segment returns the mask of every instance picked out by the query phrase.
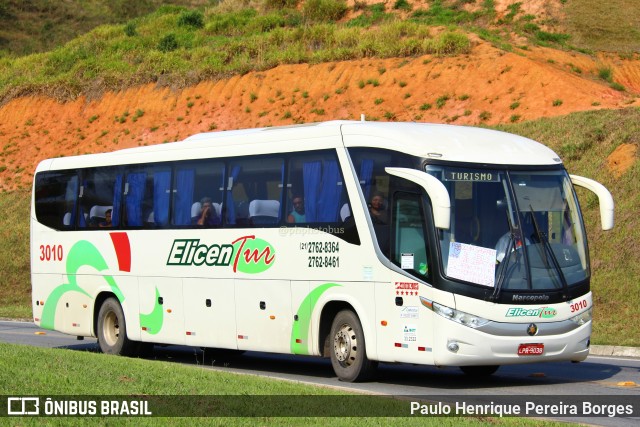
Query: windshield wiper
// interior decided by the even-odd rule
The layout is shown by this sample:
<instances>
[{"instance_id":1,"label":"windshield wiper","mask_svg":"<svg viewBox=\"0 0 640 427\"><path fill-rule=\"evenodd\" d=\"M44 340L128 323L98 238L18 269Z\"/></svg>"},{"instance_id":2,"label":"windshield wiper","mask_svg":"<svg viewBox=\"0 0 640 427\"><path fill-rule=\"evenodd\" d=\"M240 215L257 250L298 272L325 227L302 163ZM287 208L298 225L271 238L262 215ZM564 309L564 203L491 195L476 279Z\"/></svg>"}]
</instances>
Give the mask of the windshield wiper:
<instances>
[{"instance_id":1,"label":"windshield wiper","mask_svg":"<svg viewBox=\"0 0 640 427\"><path fill-rule=\"evenodd\" d=\"M499 267L500 269L499 274L496 280L495 287L493 294L490 296L489 300L493 301L497 301L500 295L501 290L504 279L506 275L506 271L508 267L511 251L515 241L515 236L513 232L509 232L509 241L506 249L505 254L501 262Z\"/></svg>"},{"instance_id":2,"label":"windshield wiper","mask_svg":"<svg viewBox=\"0 0 640 427\"><path fill-rule=\"evenodd\" d=\"M562 296L563 300L567 300L568 296L568 284L557 259L545 234L540 229L537 222L534 211L531 205L529 205L530 210L536 234L539 240L543 244L544 252L542 259L547 269L552 270L549 266L549 258L550 258L562 285L563 290L563 294ZM547 252L550 256L547 259Z\"/></svg>"},{"instance_id":3,"label":"windshield wiper","mask_svg":"<svg viewBox=\"0 0 640 427\"><path fill-rule=\"evenodd\" d=\"M508 211L506 212L508 227L509 225L509 240L503 257L500 263L499 269L500 269L495 285L494 292L489 298L490 301L496 301L499 299L501 291L509 264L509 259L511 258L511 254L512 248L515 248L515 243L517 239L516 232L511 220L510 216ZM513 265L517 264L517 259L515 264Z\"/></svg>"}]
</instances>

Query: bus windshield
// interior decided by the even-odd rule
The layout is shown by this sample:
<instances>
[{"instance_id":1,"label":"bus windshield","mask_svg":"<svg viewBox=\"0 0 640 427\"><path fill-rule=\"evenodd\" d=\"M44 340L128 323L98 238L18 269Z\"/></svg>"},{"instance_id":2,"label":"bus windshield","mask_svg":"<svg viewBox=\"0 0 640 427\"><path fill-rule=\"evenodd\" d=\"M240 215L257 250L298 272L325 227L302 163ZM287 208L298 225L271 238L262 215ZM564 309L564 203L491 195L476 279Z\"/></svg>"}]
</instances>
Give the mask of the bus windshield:
<instances>
[{"instance_id":1,"label":"bus windshield","mask_svg":"<svg viewBox=\"0 0 640 427\"><path fill-rule=\"evenodd\" d=\"M439 240L443 272L449 278L475 285L493 288L495 296L505 289L511 292L556 291L582 283L589 277L588 262L585 234L577 201L570 179L565 170L523 171L469 169L428 165L427 172L438 178L446 187L450 195L451 207L451 221L449 230L440 230Z\"/></svg>"}]
</instances>

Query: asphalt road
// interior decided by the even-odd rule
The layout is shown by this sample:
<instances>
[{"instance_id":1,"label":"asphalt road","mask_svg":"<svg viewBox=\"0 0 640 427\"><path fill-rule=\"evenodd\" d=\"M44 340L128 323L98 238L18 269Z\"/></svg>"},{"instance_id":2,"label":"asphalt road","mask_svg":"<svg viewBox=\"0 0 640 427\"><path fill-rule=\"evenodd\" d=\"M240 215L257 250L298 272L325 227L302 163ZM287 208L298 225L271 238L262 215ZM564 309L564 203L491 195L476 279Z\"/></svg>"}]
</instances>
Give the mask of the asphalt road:
<instances>
[{"instance_id":1,"label":"asphalt road","mask_svg":"<svg viewBox=\"0 0 640 427\"><path fill-rule=\"evenodd\" d=\"M595 396L610 403L633 402L636 413L640 410L640 360L633 358L591 356L584 362L575 364L567 362L504 366L495 374L487 378L473 380L456 369L394 364L381 364L374 382L351 384L338 381L334 374L329 361L322 358L248 352L239 357L231 358L214 354L205 358L201 350L187 347L171 346L163 347L157 346L149 359L204 366L215 370L256 375L344 389L360 392L398 396L426 396L437 401L447 401L448 397L467 398L473 402L482 396L486 399L498 399L505 396L543 401L551 396L566 402L573 396L587 400ZM0 342L83 351L98 351L96 340L87 338L79 342L75 337L40 329L31 323L0 321ZM640 417L605 417L566 417L561 420L606 426L640 426Z\"/></svg>"}]
</instances>

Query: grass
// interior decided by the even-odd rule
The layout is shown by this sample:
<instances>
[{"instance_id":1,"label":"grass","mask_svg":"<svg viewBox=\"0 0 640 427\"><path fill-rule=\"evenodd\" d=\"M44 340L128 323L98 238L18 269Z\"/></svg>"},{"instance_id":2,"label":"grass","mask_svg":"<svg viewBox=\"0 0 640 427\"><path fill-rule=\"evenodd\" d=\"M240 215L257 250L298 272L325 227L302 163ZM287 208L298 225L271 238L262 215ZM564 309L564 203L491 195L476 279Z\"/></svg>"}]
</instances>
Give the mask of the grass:
<instances>
[{"instance_id":1,"label":"grass","mask_svg":"<svg viewBox=\"0 0 640 427\"><path fill-rule=\"evenodd\" d=\"M592 288L595 304L593 344L640 346L640 336L636 333L634 319L638 317L640 304L640 264L635 260L640 259L640 219L636 216L640 209L637 184L640 180L640 162L636 161L631 169L618 178L607 170L606 159L620 143L640 145L640 108L630 108L622 110L600 111L576 113L563 117L501 125L499 129L525 136L542 142L560 155L570 173L592 178L602 183L612 192L616 205L616 227L607 233L600 230L597 199L591 194L580 189L578 193L587 226L592 268ZM3 281L0 291L0 317L31 318L29 267L29 194L22 192L0 193L0 231L4 244L0 252L0 265ZM392 120L393 112L385 112L385 119ZM287 111L283 117L290 118L292 113ZM427 110L426 104L421 110Z\"/></svg>"},{"instance_id":2,"label":"grass","mask_svg":"<svg viewBox=\"0 0 640 427\"><path fill-rule=\"evenodd\" d=\"M2 277L2 285L0 289L0 317L31 319L31 308L29 244L29 231L28 220L30 216L30 194L25 192L0 193L0 238L3 243L0 247L0 277Z\"/></svg>"},{"instance_id":3,"label":"grass","mask_svg":"<svg viewBox=\"0 0 640 427\"><path fill-rule=\"evenodd\" d=\"M614 0L613 4L587 0L563 3L561 17L544 18L522 13L519 3L512 5L504 18L497 18L494 1L482 1L473 13L464 9L465 1L432 0L428 6L415 4L410 12L404 2L396 2L386 13L383 3L368 5L355 1L356 17L345 20L346 3L339 0L308 0L303 3L291 0L259 0L239 2L213 2L205 9L202 1L176 0L169 2L150 0L139 2L88 0L82 9L85 14L81 16L64 2L34 0L20 9L12 1L0 7L0 24L7 20L16 31L0 30L0 101L6 101L17 96L36 94L51 96L61 100L76 99L81 93L123 89L146 83L157 83L175 88L186 87L202 81L269 69L283 64L312 63L370 58L408 57L426 54L458 55L470 52L471 43L467 33L474 33L502 50L512 50L511 42L513 33L526 38L533 44L552 45L581 50L618 48L624 52L637 52L640 47L640 27L633 0ZM46 43L31 47L19 46L14 43L26 39L18 34L26 27ZM556 28L570 27L569 33L554 32ZM34 22L45 23L35 32ZM66 31L65 36L56 37L58 31ZM620 84L613 89L625 90Z\"/></svg>"},{"instance_id":4,"label":"grass","mask_svg":"<svg viewBox=\"0 0 640 427\"><path fill-rule=\"evenodd\" d=\"M583 0L579 1L568 1L564 6L567 15L566 24L572 36L571 43L578 47L594 51L636 52L640 51L640 19L637 12L638 4L636 0L612 0L605 2L597 0Z\"/></svg>"},{"instance_id":5,"label":"grass","mask_svg":"<svg viewBox=\"0 0 640 427\"><path fill-rule=\"evenodd\" d=\"M447 30L431 37L429 25L419 22L395 20L383 22L374 27L350 27L343 23L307 21L302 11L284 8L261 13L253 9L243 9L226 12L211 11L202 16L202 26L180 25L181 18L186 12L184 8L162 7L152 14L136 19L136 35L128 35L125 25L104 25L64 45L46 53L21 57L0 57L0 99L7 100L17 96L37 93L63 99L73 99L91 88L95 90L96 79L101 78L102 85L98 90L117 90L144 83L157 82L161 75L163 84L175 87L183 87L202 81L255 71L270 69L280 64L316 63L375 57L402 57L426 54L455 55L469 52L472 44L466 35L456 30Z\"/></svg>"},{"instance_id":6,"label":"grass","mask_svg":"<svg viewBox=\"0 0 640 427\"><path fill-rule=\"evenodd\" d=\"M493 0L481 1L472 13L465 9L466 1L432 0L427 6L415 3L411 9L408 2L397 1L385 11L383 2L369 5L356 1L351 8L356 12L355 18L345 19L348 4L340 0L248 0L244 2L180 0L165 2L146 0L142 2L88 0L78 9L65 2L34 0L20 6L18 2L0 2L0 102L24 95L36 94L52 96L61 100L74 99L89 90L95 95L107 90L119 90L146 83L157 83L175 88L185 87L203 81L272 68L281 64L316 63L367 58L409 57L425 54L458 55L470 52L471 43L467 33L473 33L502 50L512 50L512 34L527 38L532 44L551 45L583 51L606 50L633 52L640 50L640 19L636 12L636 0L563 2L560 16L544 17L523 14L520 2L510 6L508 15L498 18ZM611 83L615 90L624 91L624 86Z\"/></svg>"},{"instance_id":7,"label":"grass","mask_svg":"<svg viewBox=\"0 0 640 427\"><path fill-rule=\"evenodd\" d=\"M540 426L540 420L519 418L467 417L446 417L410 416L410 401L376 396L351 395L342 391L292 382L217 371L173 363L111 356L87 352L58 349L48 349L0 343L0 356L4 366L0 373L0 386L8 395L55 396L76 396L74 400L83 400L81 396L92 396L88 400L107 399L113 396L122 396L113 400L135 399L140 396L152 404L155 396L176 396L175 404L180 402L180 395L191 405L199 401L186 396L204 396L201 400L210 407L216 398L223 403L214 406L205 418L112 417L108 419L108 425L134 425L146 426L165 425L253 425L314 426L319 424L331 426L351 425L355 427L384 426L395 418L347 416L351 414L375 413L393 416L404 425L427 426ZM348 410L335 417L251 417L213 418L224 409L224 404L237 407L237 413L251 413L255 408L250 405L262 396L280 404L285 413L300 409L287 407L300 401L309 403L309 410L318 413L318 404L330 398L334 405L323 410L334 414L338 405L349 406ZM75 417L55 418L33 417L11 417L13 425L104 425L107 419L100 417ZM545 425L566 426L566 423L545 421ZM206 410L201 403L194 410ZM155 410L161 412L167 408L155 406Z\"/></svg>"},{"instance_id":8,"label":"grass","mask_svg":"<svg viewBox=\"0 0 640 427\"><path fill-rule=\"evenodd\" d=\"M20 55L25 55L47 51L91 30L100 25L127 21L152 12L163 4L181 5L191 7L202 5L202 0L150 0L138 1L116 0L84 0L81 8L74 2L66 2L47 0L31 0L27 1L0 1L0 54L5 51ZM129 23L128 30L132 35L136 30L134 23Z\"/></svg>"}]
</instances>

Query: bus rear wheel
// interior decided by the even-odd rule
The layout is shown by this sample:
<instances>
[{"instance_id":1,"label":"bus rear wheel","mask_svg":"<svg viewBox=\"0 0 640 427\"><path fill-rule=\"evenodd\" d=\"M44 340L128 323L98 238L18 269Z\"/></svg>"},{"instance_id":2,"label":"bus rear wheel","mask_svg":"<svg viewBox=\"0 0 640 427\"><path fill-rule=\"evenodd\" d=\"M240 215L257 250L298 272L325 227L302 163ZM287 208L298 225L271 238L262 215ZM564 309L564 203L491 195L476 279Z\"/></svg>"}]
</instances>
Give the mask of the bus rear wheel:
<instances>
[{"instance_id":1,"label":"bus rear wheel","mask_svg":"<svg viewBox=\"0 0 640 427\"><path fill-rule=\"evenodd\" d=\"M364 381L370 378L374 374L377 367L377 363L368 359L366 353L365 340L363 330L358 317L351 310L343 310L338 313L334 319L331 330L331 348L330 352L332 365L335 372L341 381L350 382Z\"/></svg>"},{"instance_id":2,"label":"bus rear wheel","mask_svg":"<svg viewBox=\"0 0 640 427\"><path fill-rule=\"evenodd\" d=\"M460 369L467 375L473 377L484 377L489 376L495 373L499 369L500 365L488 365L484 366L461 366Z\"/></svg>"},{"instance_id":3,"label":"bus rear wheel","mask_svg":"<svg viewBox=\"0 0 640 427\"><path fill-rule=\"evenodd\" d=\"M97 334L99 346L102 352L106 354L113 354L127 356L133 356L137 354L140 347L138 342L130 340L127 337L125 317L120 303L114 298L108 298L103 302L98 315L97 329Z\"/></svg>"}]
</instances>

